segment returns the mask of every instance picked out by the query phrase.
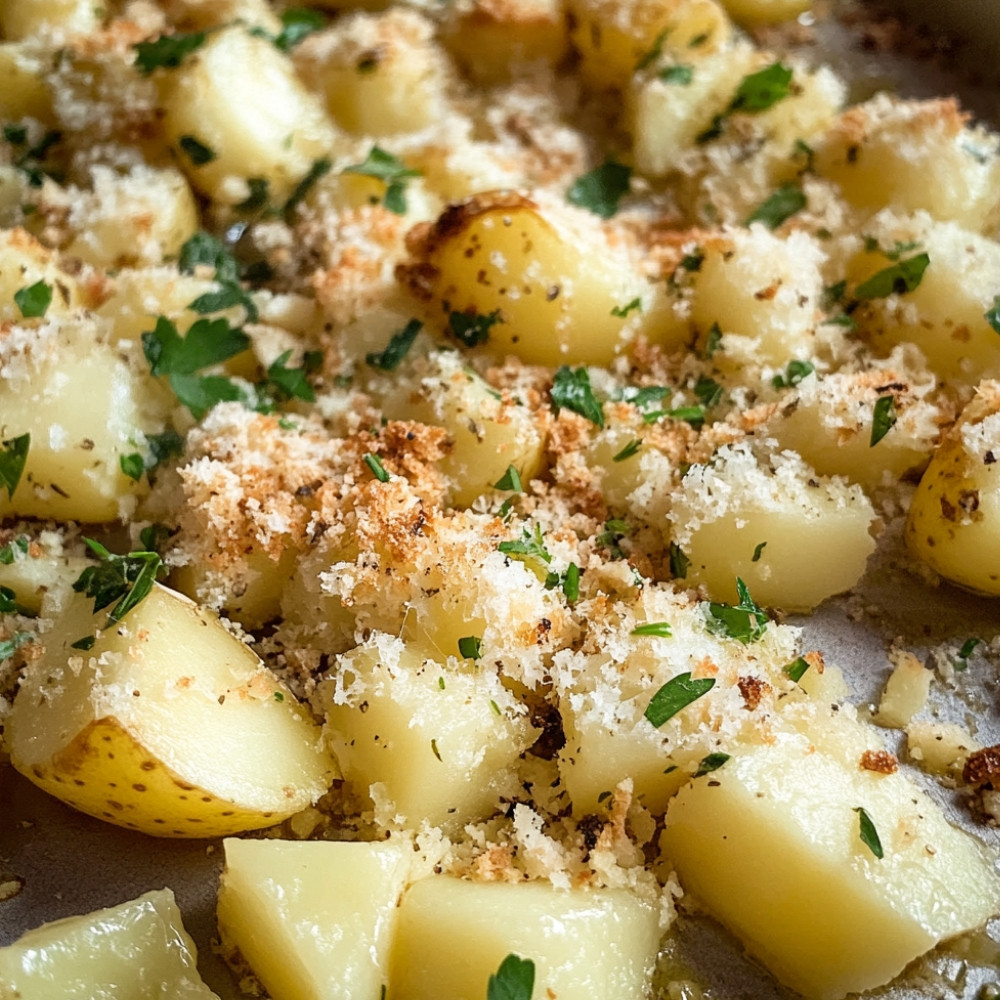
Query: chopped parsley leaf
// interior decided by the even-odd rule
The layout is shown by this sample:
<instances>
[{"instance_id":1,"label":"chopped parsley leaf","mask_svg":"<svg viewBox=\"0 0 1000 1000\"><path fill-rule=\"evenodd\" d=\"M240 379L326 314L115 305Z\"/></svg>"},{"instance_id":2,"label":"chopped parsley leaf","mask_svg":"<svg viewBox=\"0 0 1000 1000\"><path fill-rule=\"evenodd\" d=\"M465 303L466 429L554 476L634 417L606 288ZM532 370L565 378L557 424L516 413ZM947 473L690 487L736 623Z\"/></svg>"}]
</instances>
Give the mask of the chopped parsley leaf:
<instances>
[{"instance_id":1,"label":"chopped parsley leaf","mask_svg":"<svg viewBox=\"0 0 1000 1000\"><path fill-rule=\"evenodd\" d=\"M870 447L874 447L877 443L883 439L896 422L897 416L895 405L895 398L891 395L885 395L878 398L874 404L872 425L870 439Z\"/></svg>"},{"instance_id":2,"label":"chopped parsley leaf","mask_svg":"<svg viewBox=\"0 0 1000 1000\"><path fill-rule=\"evenodd\" d=\"M793 681L798 683L809 668L810 664L805 658L800 656L783 668L783 672Z\"/></svg>"},{"instance_id":3,"label":"chopped parsley leaf","mask_svg":"<svg viewBox=\"0 0 1000 1000\"><path fill-rule=\"evenodd\" d=\"M204 144L193 135L184 135L178 140L178 144L194 166L202 166L218 158L216 152Z\"/></svg>"},{"instance_id":4,"label":"chopped parsley leaf","mask_svg":"<svg viewBox=\"0 0 1000 1000\"><path fill-rule=\"evenodd\" d=\"M51 286L42 280L31 285L20 289L13 294L14 301L24 318L39 318L44 316L51 303L53 294Z\"/></svg>"},{"instance_id":5,"label":"chopped parsley leaf","mask_svg":"<svg viewBox=\"0 0 1000 1000\"><path fill-rule=\"evenodd\" d=\"M281 13L282 31L273 38L274 45L282 51L287 52L299 44L309 35L325 27L327 22L326 16L319 11L303 8L289 8Z\"/></svg>"},{"instance_id":6,"label":"chopped parsley leaf","mask_svg":"<svg viewBox=\"0 0 1000 1000\"><path fill-rule=\"evenodd\" d=\"M0 490L6 489L10 500L18 486L23 473L30 446L30 434L27 433L12 439L0 441Z\"/></svg>"},{"instance_id":7,"label":"chopped parsley leaf","mask_svg":"<svg viewBox=\"0 0 1000 1000\"><path fill-rule=\"evenodd\" d=\"M671 542L669 548L669 557L670 569L672 576L676 579L685 579L690 565L690 559L676 543Z\"/></svg>"},{"instance_id":8,"label":"chopped parsley leaf","mask_svg":"<svg viewBox=\"0 0 1000 1000\"><path fill-rule=\"evenodd\" d=\"M662 622L649 622L638 625L632 629L630 634L634 636L672 637L672 630L670 624L664 621Z\"/></svg>"},{"instance_id":9,"label":"chopped parsley leaf","mask_svg":"<svg viewBox=\"0 0 1000 1000\"><path fill-rule=\"evenodd\" d=\"M191 33L179 33L164 35L153 41L143 41L132 46L136 54L135 65L141 74L148 75L159 68L176 68L190 55L202 46L206 40L206 32L200 31Z\"/></svg>"},{"instance_id":10,"label":"chopped parsley leaf","mask_svg":"<svg viewBox=\"0 0 1000 1000\"><path fill-rule=\"evenodd\" d=\"M814 366L810 361L791 360L786 366L784 374L775 375L771 381L774 388L794 387L815 370Z\"/></svg>"},{"instance_id":11,"label":"chopped parsley leaf","mask_svg":"<svg viewBox=\"0 0 1000 1000\"><path fill-rule=\"evenodd\" d=\"M551 392L552 405L556 410L566 408L586 418L599 427L604 427L604 419L602 407L594 395L587 369L582 366L574 370L564 365L556 371Z\"/></svg>"},{"instance_id":12,"label":"chopped parsley leaf","mask_svg":"<svg viewBox=\"0 0 1000 1000\"><path fill-rule=\"evenodd\" d=\"M631 168L612 160L607 160L601 165L576 179L567 192L567 200L577 206L588 210L602 218L609 219L617 213L620 200L629 191L632 173Z\"/></svg>"},{"instance_id":13,"label":"chopped parsley leaf","mask_svg":"<svg viewBox=\"0 0 1000 1000\"><path fill-rule=\"evenodd\" d=\"M236 281L217 279L220 286L218 290L204 293L199 296L188 305L189 309L201 315L217 312L236 306L242 306L246 311L248 322L254 322L259 318L258 310L249 292Z\"/></svg>"},{"instance_id":14,"label":"chopped parsley leaf","mask_svg":"<svg viewBox=\"0 0 1000 1000\"><path fill-rule=\"evenodd\" d=\"M211 320L203 318L193 323L182 339L175 325L164 316L160 316L153 331L142 332L143 349L153 375L190 375L206 367L221 363L249 348L250 340L241 329L232 327L225 318Z\"/></svg>"},{"instance_id":15,"label":"chopped parsley leaf","mask_svg":"<svg viewBox=\"0 0 1000 1000\"><path fill-rule=\"evenodd\" d=\"M437 740L433 738L430 741L430 745L432 752L438 761L442 761L442 758L439 749L437 745Z\"/></svg>"},{"instance_id":16,"label":"chopped parsley leaf","mask_svg":"<svg viewBox=\"0 0 1000 1000\"><path fill-rule=\"evenodd\" d=\"M614 306L611 310L611 315L616 317L623 318L634 310L642 310L642 302L641 297L636 297L624 306Z\"/></svg>"},{"instance_id":17,"label":"chopped parsley leaf","mask_svg":"<svg viewBox=\"0 0 1000 1000\"><path fill-rule=\"evenodd\" d=\"M775 229L806 206L807 200L802 188L793 182L782 185L759 206L746 220L747 227L756 222L762 223L769 229Z\"/></svg>"},{"instance_id":18,"label":"chopped parsley leaf","mask_svg":"<svg viewBox=\"0 0 1000 1000\"><path fill-rule=\"evenodd\" d=\"M394 371L409 351L423 325L420 320L412 318L404 328L393 334L387 346L380 352L366 353L366 363L370 366L385 371Z\"/></svg>"},{"instance_id":19,"label":"chopped parsley leaf","mask_svg":"<svg viewBox=\"0 0 1000 1000\"><path fill-rule=\"evenodd\" d=\"M489 339L489 331L495 324L504 322L498 309L484 315L473 312L452 311L449 315L449 328L454 337L467 347L471 348L486 343Z\"/></svg>"},{"instance_id":20,"label":"chopped parsley leaf","mask_svg":"<svg viewBox=\"0 0 1000 1000\"><path fill-rule=\"evenodd\" d=\"M693 82L694 74L694 67L688 64L675 64L662 70L657 74L657 78L665 83L683 86L688 86Z\"/></svg>"},{"instance_id":21,"label":"chopped parsley leaf","mask_svg":"<svg viewBox=\"0 0 1000 1000\"><path fill-rule=\"evenodd\" d=\"M871 851L874 856L880 860L884 858L884 851L878 834L873 821L867 811L862 807L855 807L854 811L859 814L859 834L862 841Z\"/></svg>"},{"instance_id":22,"label":"chopped parsley leaf","mask_svg":"<svg viewBox=\"0 0 1000 1000\"><path fill-rule=\"evenodd\" d=\"M856 287L853 296L858 300L867 300L886 297L893 294L900 295L910 292L917 288L930 261L929 255L924 252L893 264L877 272Z\"/></svg>"},{"instance_id":23,"label":"chopped parsley leaf","mask_svg":"<svg viewBox=\"0 0 1000 1000\"><path fill-rule=\"evenodd\" d=\"M665 27L656 37L650 49L641 56L635 65L633 71L638 72L645 69L662 56L663 46L670 29Z\"/></svg>"},{"instance_id":24,"label":"chopped parsley leaf","mask_svg":"<svg viewBox=\"0 0 1000 1000\"><path fill-rule=\"evenodd\" d=\"M237 261L223 244L215 237L205 231L198 231L182 245L179 256L178 267L183 273L194 274L200 264L214 268L216 280L222 282L239 280L239 267Z\"/></svg>"},{"instance_id":25,"label":"chopped parsley leaf","mask_svg":"<svg viewBox=\"0 0 1000 1000\"><path fill-rule=\"evenodd\" d=\"M643 412L650 407L658 404L671 395L672 391L669 387L661 386L649 386L645 387L625 386L616 395L616 399L630 403Z\"/></svg>"},{"instance_id":26,"label":"chopped parsley leaf","mask_svg":"<svg viewBox=\"0 0 1000 1000\"><path fill-rule=\"evenodd\" d=\"M375 455L371 453L366 453L363 457L364 461L379 482L385 483L390 480L390 475L385 469L380 459Z\"/></svg>"},{"instance_id":27,"label":"chopped parsley leaf","mask_svg":"<svg viewBox=\"0 0 1000 1000\"><path fill-rule=\"evenodd\" d=\"M246 199L234 206L237 211L250 213L258 211L266 207L270 199L270 191L269 182L266 178L252 177L246 180L249 193Z\"/></svg>"},{"instance_id":28,"label":"chopped parsley leaf","mask_svg":"<svg viewBox=\"0 0 1000 1000\"><path fill-rule=\"evenodd\" d=\"M22 556L28 554L30 543L28 538L24 536L19 536L0 548L0 565L11 565Z\"/></svg>"},{"instance_id":29,"label":"chopped parsley leaf","mask_svg":"<svg viewBox=\"0 0 1000 1000\"><path fill-rule=\"evenodd\" d=\"M487 1000L531 1000L535 981L535 965L531 959L523 959L513 954L508 954L503 960L495 974L490 975L487 986Z\"/></svg>"},{"instance_id":30,"label":"chopped parsley leaf","mask_svg":"<svg viewBox=\"0 0 1000 1000\"><path fill-rule=\"evenodd\" d=\"M562 578L562 588L564 595L569 603L575 603L579 597L579 583L581 571L579 566L576 563L570 562Z\"/></svg>"},{"instance_id":31,"label":"chopped parsley leaf","mask_svg":"<svg viewBox=\"0 0 1000 1000\"><path fill-rule=\"evenodd\" d=\"M0 614L13 613L17 613L19 608L14 591L8 587L0 585Z\"/></svg>"},{"instance_id":32,"label":"chopped parsley leaf","mask_svg":"<svg viewBox=\"0 0 1000 1000\"><path fill-rule=\"evenodd\" d=\"M665 411L663 414L657 414L656 416L664 415L672 419L685 421L697 430L704 424L706 417L705 407L699 404L679 407Z\"/></svg>"},{"instance_id":33,"label":"chopped parsley leaf","mask_svg":"<svg viewBox=\"0 0 1000 1000\"><path fill-rule=\"evenodd\" d=\"M523 492L522 482L518 471L514 465L509 465L504 475L494 484L494 488L500 490L512 491L518 493Z\"/></svg>"},{"instance_id":34,"label":"chopped parsley leaf","mask_svg":"<svg viewBox=\"0 0 1000 1000\"><path fill-rule=\"evenodd\" d=\"M705 376L700 376L692 390L701 404L707 409L718 404L721 400L724 392L724 387L713 379Z\"/></svg>"},{"instance_id":35,"label":"chopped parsley leaf","mask_svg":"<svg viewBox=\"0 0 1000 1000\"><path fill-rule=\"evenodd\" d=\"M297 184L282 207L280 213L287 221L291 218L294 212L315 184L332 169L332 162L326 158L320 158L315 160L306 174Z\"/></svg>"},{"instance_id":36,"label":"chopped parsley leaf","mask_svg":"<svg viewBox=\"0 0 1000 1000\"><path fill-rule=\"evenodd\" d=\"M109 625L123 620L150 592L158 576L165 574L166 569L158 554L150 551L135 551L123 556L113 554L97 541L85 536L84 541L100 561L97 565L85 568L73 585L73 590L94 599L93 613L98 612L113 604L108 614Z\"/></svg>"},{"instance_id":37,"label":"chopped parsley leaf","mask_svg":"<svg viewBox=\"0 0 1000 1000\"><path fill-rule=\"evenodd\" d=\"M71 648L87 651L91 650L95 644L96 640L96 637L92 635L88 635L71 643Z\"/></svg>"},{"instance_id":38,"label":"chopped parsley leaf","mask_svg":"<svg viewBox=\"0 0 1000 1000\"><path fill-rule=\"evenodd\" d=\"M984 317L991 327L996 333L1000 334L1000 296L996 296L993 305L984 315Z\"/></svg>"},{"instance_id":39,"label":"chopped parsley leaf","mask_svg":"<svg viewBox=\"0 0 1000 1000\"><path fill-rule=\"evenodd\" d=\"M138 481L142 476L145 471L145 463L142 455L138 453L120 454L120 468L123 474L134 481Z\"/></svg>"},{"instance_id":40,"label":"chopped parsley leaf","mask_svg":"<svg viewBox=\"0 0 1000 1000\"><path fill-rule=\"evenodd\" d=\"M304 356L302 367L288 367L287 363L293 353L290 349L285 351L268 366L265 380L257 386L258 401L255 408L260 412L270 412L277 405L293 399L297 399L307 402L315 402L315 393L306 376L316 369L311 356Z\"/></svg>"},{"instance_id":41,"label":"chopped parsley leaf","mask_svg":"<svg viewBox=\"0 0 1000 1000\"><path fill-rule=\"evenodd\" d=\"M721 602L710 602L709 607L710 620L709 625L712 630L746 644L753 642L761 638L767 629L768 619L766 614L753 600L745 583L741 578L737 578L736 585L740 604L732 605Z\"/></svg>"},{"instance_id":42,"label":"chopped parsley leaf","mask_svg":"<svg viewBox=\"0 0 1000 1000\"><path fill-rule=\"evenodd\" d=\"M160 434L146 434L146 442L149 448L151 459L146 462L146 469L150 470L170 457L179 455L183 452L184 440L174 429L169 429Z\"/></svg>"},{"instance_id":43,"label":"chopped parsley leaf","mask_svg":"<svg viewBox=\"0 0 1000 1000\"><path fill-rule=\"evenodd\" d=\"M674 677L663 685L654 695L644 713L646 719L657 729L686 707L704 695L715 686L715 678L703 678L693 679L690 672L685 672Z\"/></svg>"},{"instance_id":44,"label":"chopped parsley leaf","mask_svg":"<svg viewBox=\"0 0 1000 1000\"><path fill-rule=\"evenodd\" d=\"M482 638L477 636L466 636L458 639L458 645L459 653L463 658L475 660L481 658L481 648Z\"/></svg>"},{"instance_id":45,"label":"chopped parsley leaf","mask_svg":"<svg viewBox=\"0 0 1000 1000\"><path fill-rule=\"evenodd\" d=\"M498 549L501 553L510 556L523 556L536 558L547 564L551 562L551 556L545 546L543 533L540 526L536 522L533 532L526 527L522 528L522 539L504 541L499 544Z\"/></svg>"},{"instance_id":46,"label":"chopped parsley leaf","mask_svg":"<svg viewBox=\"0 0 1000 1000\"><path fill-rule=\"evenodd\" d=\"M635 455L642 446L642 441L639 439L632 439L617 453L613 457L613 462L622 462Z\"/></svg>"},{"instance_id":47,"label":"chopped parsley leaf","mask_svg":"<svg viewBox=\"0 0 1000 1000\"><path fill-rule=\"evenodd\" d=\"M625 559L625 553L618 543L629 533L629 527L627 522L621 519L613 518L606 521L604 525L605 530L595 538L595 543L600 546L608 548L612 559Z\"/></svg>"},{"instance_id":48,"label":"chopped parsley leaf","mask_svg":"<svg viewBox=\"0 0 1000 1000\"><path fill-rule=\"evenodd\" d=\"M703 353L704 359L710 359L720 347L723 334L718 322L713 322L708 331L706 338L705 347Z\"/></svg>"},{"instance_id":49,"label":"chopped parsley leaf","mask_svg":"<svg viewBox=\"0 0 1000 1000\"><path fill-rule=\"evenodd\" d=\"M791 83L793 71L778 61L759 71L744 77L740 84L734 97L725 111L714 116L711 125L696 138L697 143L705 143L721 136L728 117L735 113L759 113L768 109L791 93Z\"/></svg>"},{"instance_id":50,"label":"chopped parsley leaf","mask_svg":"<svg viewBox=\"0 0 1000 1000\"><path fill-rule=\"evenodd\" d=\"M725 764L732 756L723 752L715 752L703 758L700 762L698 768L692 777L697 778L706 775L717 770Z\"/></svg>"},{"instance_id":51,"label":"chopped parsley leaf","mask_svg":"<svg viewBox=\"0 0 1000 1000\"><path fill-rule=\"evenodd\" d=\"M145 551L159 551L162 544L174 534L174 530L159 522L155 522L143 528L140 532L140 541Z\"/></svg>"},{"instance_id":52,"label":"chopped parsley leaf","mask_svg":"<svg viewBox=\"0 0 1000 1000\"><path fill-rule=\"evenodd\" d=\"M32 639L32 633L28 632L17 632L9 639L0 641L0 661L11 658L17 650L21 646Z\"/></svg>"},{"instance_id":53,"label":"chopped parsley leaf","mask_svg":"<svg viewBox=\"0 0 1000 1000\"><path fill-rule=\"evenodd\" d=\"M767 542L765 541L757 544L754 550L751 561L755 563L759 561Z\"/></svg>"},{"instance_id":54,"label":"chopped parsley leaf","mask_svg":"<svg viewBox=\"0 0 1000 1000\"><path fill-rule=\"evenodd\" d=\"M694 273L700 271L705 258L704 251L697 249L690 254L685 255L681 260L678 266L681 269L689 273Z\"/></svg>"},{"instance_id":55,"label":"chopped parsley leaf","mask_svg":"<svg viewBox=\"0 0 1000 1000\"><path fill-rule=\"evenodd\" d=\"M958 653L958 657L963 660L967 660L972 654L977 646L981 644L983 640L976 637L970 637L962 645Z\"/></svg>"},{"instance_id":56,"label":"chopped parsley leaf","mask_svg":"<svg viewBox=\"0 0 1000 1000\"><path fill-rule=\"evenodd\" d=\"M408 180L420 175L419 171L407 168L400 159L382 149L377 145L373 145L366 158L362 163L344 168L343 173L370 177L381 181L387 186L383 200L384 207L395 214L404 215L407 209L405 198L405 188Z\"/></svg>"}]
</instances>

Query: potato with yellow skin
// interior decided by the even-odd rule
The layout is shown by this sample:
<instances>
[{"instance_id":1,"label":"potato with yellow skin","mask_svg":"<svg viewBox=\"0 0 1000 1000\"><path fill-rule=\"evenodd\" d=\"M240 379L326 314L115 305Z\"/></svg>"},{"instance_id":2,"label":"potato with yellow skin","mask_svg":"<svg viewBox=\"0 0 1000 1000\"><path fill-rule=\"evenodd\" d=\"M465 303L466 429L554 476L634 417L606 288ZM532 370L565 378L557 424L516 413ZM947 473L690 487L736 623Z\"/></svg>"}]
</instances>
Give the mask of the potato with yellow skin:
<instances>
[{"instance_id":1,"label":"potato with yellow skin","mask_svg":"<svg viewBox=\"0 0 1000 1000\"><path fill-rule=\"evenodd\" d=\"M211 837L272 825L315 801L327 788L335 767L321 744L320 728L246 645L226 630L217 618L176 593L158 585L117 624L109 623L108 609L93 613L91 598L76 593L45 635L45 655L28 665L7 721L6 736L13 766L36 785L83 812L119 825L166 837Z\"/></svg>"},{"instance_id":2,"label":"potato with yellow skin","mask_svg":"<svg viewBox=\"0 0 1000 1000\"><path fill-rule=\"evenodd\" d=\"M645 283L637 278L626 256L610 247L597 224L576 215L558 215L552 206L544 210L535 202L519 194L501 191L481 194L448 208L433 225L416 229L408 244L415 258L397 272L411 291L448 325L453 314L488 327L481 339L466 339L464 343L485 342L490 351L515 354L530 365L607 364L625 348L626 334L637 326L632 314L625 316L623 307L643 292Z\"/></svg>"},{"instance_id":3,"label":"potato with yellow skin","mask_svg":"<svg viewBox=\"0 0 1000 1000\"><path fill-rule=\"evenodd\" d=\"M946 579L963 587L986 594L1000 595L1000 472L996 463L1000 450L1000 383L991 380L980 383L975 396L963 411L957 423L947 432L928 466L912 499L906 527L906 539L911 549L934 570Z\"/></svg>"}]
</instances>

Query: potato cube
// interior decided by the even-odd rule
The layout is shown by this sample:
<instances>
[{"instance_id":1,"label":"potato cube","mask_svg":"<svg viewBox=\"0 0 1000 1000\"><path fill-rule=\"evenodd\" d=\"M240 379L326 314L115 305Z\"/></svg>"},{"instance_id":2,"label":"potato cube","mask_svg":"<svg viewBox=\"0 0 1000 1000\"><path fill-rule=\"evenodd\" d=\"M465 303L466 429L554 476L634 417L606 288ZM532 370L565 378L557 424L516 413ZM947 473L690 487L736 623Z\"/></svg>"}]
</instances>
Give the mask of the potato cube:
<instances>
[{"instance_id":1,"label":"potato cube","mask_svg":"<svg viewBox=\"0 0 1000 1000\"><path fill-rule=\"evenodd\" d=\"M517 783L512 768L519 755L533 742L534 733L515 698L489 669L450 670L431 660L422 660L399 640L379 633L371 641L340 657L337 679L323 685L319 698L326 712L326 735L344 776L361 795L368 794L390 811L388 815L417 828L422 821L455 830L496 810L501 795L510 794Z\"/></svg>"},{"instance_id":2,"label":"potato cube","mask_svg":"<svg viewBox=\"0 0 1000 1000\"><path fill-rule=\"evenodd\" d=\"M675 867L684 888L743 941L750 953L786 984L812 1000L832 1000L888 982L911 961L941 941L979 927L1000 909L1000 885L973 839L948 825L940 809L899 772L884 774L851 765L820 751L806 736L781 737L771 746L739 749L721 768L684 786L670 806L661 843L663 854ZM870 821L878 845L865 831L864 819Z\"/></svg>"},{"instance_id":3,"label":"potato cube","mask_svg":"<svg viewBox=\"0 0 1000 1000\"><path fill-rule=\"evenodd\" d=\"M923 709L927 701L933 673L915 656L904 650L895 650L892 655L894 666L880 698L874 721L888 728L902 729Z\"/></svg>"},{"instance_id":4,"label":"potato cube","mask_svg":"<svg viewBox=\"0 0 1000 1000\"><path fill-rule=\"evenodd\" d=\"M274 1000L351 1000L377 997L388 980L390 951L399 912L399 902L407 878L412 848L409 841L341 842L226 839L224 846L226 866L221 878L218 902L218 919L223 945L236 947Z\"/></svg>"},{"instance_id":5,"label":"potato cube","mask_svg":"<svg viewBox=\"0 0 1000 1000\"><path fill-rule=\"evenodd\" d=\"M560 890L547 883L474 883L446 876L432 876L417 882L403 895L387 1000L483 1000L489 979L509 953L534 961L536 971L533 998L557 997L561 1000L642 1000L648 995L660 937L657 909L624 889Z\"/></svg>"},{"instance_id":6,"label":"potato cube","mask_svg":"<svg viewBox=\"0 0 1000 1000\"><path fill-rule=\"evenodd\" d=\"M60 919L28 932L10 946L0 949L0 984L4 995L22 1000L92 1000L96 997L127 997L133 1000L208 1000L217 996L202 981L197 971L195 947L184 928L171 890L164 889L148 892L134 900L88 914Z\"/></svg>"}]
</instances>

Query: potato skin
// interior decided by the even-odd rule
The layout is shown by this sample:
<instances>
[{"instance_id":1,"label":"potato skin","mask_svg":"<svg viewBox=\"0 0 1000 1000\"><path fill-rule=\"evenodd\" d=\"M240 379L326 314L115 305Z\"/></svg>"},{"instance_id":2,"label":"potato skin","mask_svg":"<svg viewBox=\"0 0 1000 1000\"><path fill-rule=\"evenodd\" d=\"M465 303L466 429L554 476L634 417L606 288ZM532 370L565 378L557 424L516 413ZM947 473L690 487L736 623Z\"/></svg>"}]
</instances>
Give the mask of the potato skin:
<instances>
[{"instance_id":1,"label":"potato skin","mask_svg":"<svg viewBox=\"0 0 1000 1000\"><path fill-rule=\"evenodd\" d=\"M984 381L953 427L947 432L924 474L911 503L906 529L907 542L913 552L944 578L965 588L988 595L1000 595L1000 474L996 452L989 442L1000 444L996 434L1000 427L1000 382Z\"/></svg>"}]
</instances>

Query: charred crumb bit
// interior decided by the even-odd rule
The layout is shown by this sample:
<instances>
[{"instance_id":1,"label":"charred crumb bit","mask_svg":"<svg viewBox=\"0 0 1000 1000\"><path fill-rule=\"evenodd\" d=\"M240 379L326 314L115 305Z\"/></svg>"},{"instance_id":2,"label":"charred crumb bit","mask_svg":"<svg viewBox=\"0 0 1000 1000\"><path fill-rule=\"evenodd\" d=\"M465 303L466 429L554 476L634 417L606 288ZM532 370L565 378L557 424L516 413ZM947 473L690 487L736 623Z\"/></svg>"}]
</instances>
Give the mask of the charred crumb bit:
<instances>
[{"instance_id":1,"label":"charred crumb bit","mask_svg":"<svg viewBox=\"0 0 1000 1000\"><path fill-rule=\"evenodd\" d=\"M883 774L894 774L898 769L898 761L894 754L885 750L867 750L862 753L860 760L860 767L865 770Z\"/></svg>"},{"instance_id":2,"label":"charred crumb bit","mask_svg":"<svg viewBox=\"0 0 1000 1000\"><path fill-rule=\"evenodd\" d=\"M772 690L768 683L756 677L748 675L738 678L737 685L748 711L754 711L759 707L762 701Z\"/></svg>"},{"instance_id":3,"label":"charred crumb bit","mask_svg":"<svg viewBox=\"0 0 1000 1000\"><path fill-rule=\"evenodd\" d=\"M580 819L577 825L577 829L582 838L585 851L589 853L596 847L599 838L605 824L605 820L594 814L587 814Z\"/></svg>"},{"instance_id":4,"label":"charred crumb bit","mask_svg":"<svg viewBox=\"0 0 1000 1000\"><path fill-rule=\"evenodd\" d=\"M962 780L967 785L975 787L995 789L1000 785L1000 743L971 753L967 758L963 767Z\"/></svg>"}]
</instances>

